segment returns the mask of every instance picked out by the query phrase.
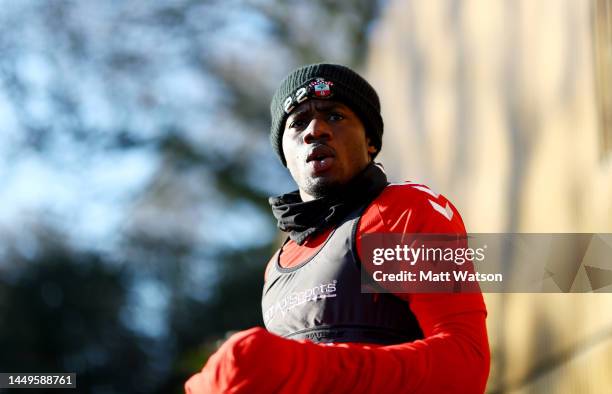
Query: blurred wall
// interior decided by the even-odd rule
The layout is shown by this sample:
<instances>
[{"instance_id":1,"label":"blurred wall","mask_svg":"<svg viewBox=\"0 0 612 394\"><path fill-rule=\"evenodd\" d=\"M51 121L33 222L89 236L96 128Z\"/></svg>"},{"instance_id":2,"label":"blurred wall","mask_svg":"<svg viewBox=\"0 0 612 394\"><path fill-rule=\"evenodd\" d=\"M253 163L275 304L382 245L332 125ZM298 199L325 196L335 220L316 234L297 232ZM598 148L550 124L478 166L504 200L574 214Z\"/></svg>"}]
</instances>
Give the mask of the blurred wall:
<instances>
[{"instance_id":1,"label":"blurred wall","mask_svg":"<svg viewBox=\"0 0 612 394\"><path fill-rule=\"evenodd\" d=\"M407 179L424 183L449 197L461 212L469 232L612 232L612 147L602 119L601 91L610 87L601 85L605 79L597 71L602 59L595 51L594 26L596 4L612 7L610 0L430 1L391 0L373 34L367 66L367 75L380 93L386 127L381 160L394 180ZM488 391L510 393L600 393L612 387L612 332L612 294L487 294L488 322L493 359ZM612 37L607 38L608 52Z\"/></svg>"}]
</instances>

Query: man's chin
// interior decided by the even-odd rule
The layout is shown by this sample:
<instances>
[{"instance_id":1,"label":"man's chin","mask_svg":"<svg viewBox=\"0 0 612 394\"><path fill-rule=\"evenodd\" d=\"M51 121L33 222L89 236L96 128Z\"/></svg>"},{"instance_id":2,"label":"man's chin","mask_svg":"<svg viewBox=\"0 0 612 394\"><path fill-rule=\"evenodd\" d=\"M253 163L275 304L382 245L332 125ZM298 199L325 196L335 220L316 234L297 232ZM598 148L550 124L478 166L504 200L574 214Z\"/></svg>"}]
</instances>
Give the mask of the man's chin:
<instances>
[{"instance_id":1,"label":"man's chin","mask_svg":"<svg viewBox=\"0 0 612 394\"><path fill-rule=\"evenodd\" d=\"M320 198L328 196L336 193L341 187L341 183L334 179L330 177L322 176L316 176L318 177L313 177L308 180L303 190L315 198Z\"/></svg>"}]
</instances>

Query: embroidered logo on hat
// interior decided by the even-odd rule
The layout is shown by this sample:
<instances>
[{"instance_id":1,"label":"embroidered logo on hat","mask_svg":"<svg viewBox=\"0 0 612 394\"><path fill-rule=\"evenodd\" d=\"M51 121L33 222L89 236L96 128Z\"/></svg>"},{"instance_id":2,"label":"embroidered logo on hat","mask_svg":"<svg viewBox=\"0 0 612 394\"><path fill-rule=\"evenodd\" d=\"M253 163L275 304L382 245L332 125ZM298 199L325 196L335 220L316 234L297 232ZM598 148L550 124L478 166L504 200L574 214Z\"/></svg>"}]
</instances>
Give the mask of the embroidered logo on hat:
<instances>
[{"instance_id":1,"label":"embroidered logo on hat","mask_svg":"<svg viewBox=\"0 0 612 394\"><path fill-rule=\"evenodd\" d=\"M314 89L314 95L317 97L326 97L331 96L331 86L333 86L333 82L327 81L321 78L317 78L316 80L311 82L309 85L310 88Z\"/></svg>"}]
</instances>

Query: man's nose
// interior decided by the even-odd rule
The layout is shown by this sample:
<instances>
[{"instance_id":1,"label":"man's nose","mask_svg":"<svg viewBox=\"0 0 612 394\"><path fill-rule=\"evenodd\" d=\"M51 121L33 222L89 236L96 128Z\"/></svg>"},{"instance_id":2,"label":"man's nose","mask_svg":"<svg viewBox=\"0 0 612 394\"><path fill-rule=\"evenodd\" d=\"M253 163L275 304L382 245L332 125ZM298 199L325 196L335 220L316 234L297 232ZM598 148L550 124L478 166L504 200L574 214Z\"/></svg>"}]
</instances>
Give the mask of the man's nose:
<instances>
[{"instance_id":1,"label":"man's nose","mask_svg":"<svg viewBox=\"0 0 612 394\"><path fill-rule=\"evenodd\" d=\"M317 117L313 117L310 121L306 130L304 134L304 142L309 143L322 139L330 139L332 135L331 131L330 126L324 119Z\"/></svg>"}]
</instances>

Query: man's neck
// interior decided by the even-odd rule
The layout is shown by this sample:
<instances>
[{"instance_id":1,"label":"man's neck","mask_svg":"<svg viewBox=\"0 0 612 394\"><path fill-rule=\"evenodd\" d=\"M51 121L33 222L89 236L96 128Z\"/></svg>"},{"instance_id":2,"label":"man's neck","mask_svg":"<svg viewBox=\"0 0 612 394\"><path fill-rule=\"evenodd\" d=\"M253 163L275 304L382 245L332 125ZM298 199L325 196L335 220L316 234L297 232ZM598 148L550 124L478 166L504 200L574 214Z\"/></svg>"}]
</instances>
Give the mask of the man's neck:
<instances>
[{"instance_id":1,"label":"man's neck","mask_svg":"<svg viewBox=\"0 0 612 394\"><path fill-rule=\"evenodd\" d=\"M299 193L302 200L304 202L310 201L315 199L316 197L313 196L309 194L305 191L301 190L299 190Z\"/></svg>"}]
</instances>

